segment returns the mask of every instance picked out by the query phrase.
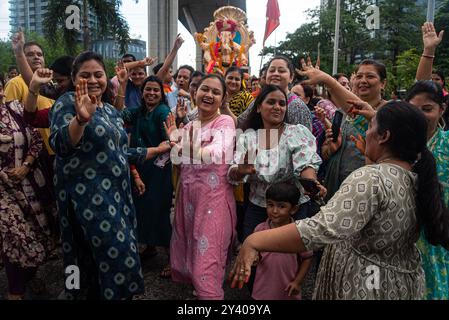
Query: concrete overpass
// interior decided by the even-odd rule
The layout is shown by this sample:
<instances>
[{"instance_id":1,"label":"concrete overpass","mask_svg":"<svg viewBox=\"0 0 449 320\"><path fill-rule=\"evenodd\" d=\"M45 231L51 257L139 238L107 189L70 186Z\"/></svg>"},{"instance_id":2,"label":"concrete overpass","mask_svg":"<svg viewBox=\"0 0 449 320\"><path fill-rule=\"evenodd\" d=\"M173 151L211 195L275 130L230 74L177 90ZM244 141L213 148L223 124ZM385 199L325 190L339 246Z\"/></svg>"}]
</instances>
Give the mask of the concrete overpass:
<instances>
[{"instance_id":1,"label":"concrete overpass","mask_svg":"<svg viewBox=\"0 0 449 320\"><path fill-rule=\"evenodd\" d=\"M155 56L159 57L159 61L163 61L170 51L173 43L178 33L178 19L185 26L190 33L201 32L213 21L213 14L215 10L223 6L230 5L238 7L246 11L246 0L148 0L148 32L149 56ZM202 67L202 51L197 47L197 55L196 68L200 70ZM174 68L178 65L175 63Z\"/></svg>"}]
</instances>

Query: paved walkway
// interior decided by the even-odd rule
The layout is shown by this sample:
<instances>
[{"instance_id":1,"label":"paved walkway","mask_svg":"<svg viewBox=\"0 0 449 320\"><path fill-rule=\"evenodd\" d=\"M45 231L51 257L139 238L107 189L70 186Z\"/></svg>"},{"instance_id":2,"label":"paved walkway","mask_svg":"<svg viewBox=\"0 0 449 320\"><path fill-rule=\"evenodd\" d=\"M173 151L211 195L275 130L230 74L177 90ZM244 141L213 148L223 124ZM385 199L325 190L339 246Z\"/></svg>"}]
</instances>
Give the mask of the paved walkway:
<instances>
[{"instance_id":1,"label":"paved walkway","mask_svg":"<svg viewBox=\"0 0 449 320\"><path fill-rule=\"evenodd\" d=\"M175 283L170 280L160 278L159 274L168 261L164 251L160 250L157 256L153 258L143 262L143 270L146 286L146 294L137 299L144 300L197 300L193 295L193 286ZM61 292L63 287L62 261L58 259L50 262L40 268L37 277L41 281L36 281L32 283L30 291L27 297L28 299L45 300L55 300ZM246 289L241 290L231 289L227 283L224 285L225 291L225 300L250 300L250 297ZM303 299L310 299L313 289L313 279L316 272L316 263L314 263L304 284L303 289ZM7 280L3 267L0 271L0 300L5 299L7 291ZM42 282L45 283L45 293L33 292L31 289L42 288Z\"/></svg>"}]
</instances>

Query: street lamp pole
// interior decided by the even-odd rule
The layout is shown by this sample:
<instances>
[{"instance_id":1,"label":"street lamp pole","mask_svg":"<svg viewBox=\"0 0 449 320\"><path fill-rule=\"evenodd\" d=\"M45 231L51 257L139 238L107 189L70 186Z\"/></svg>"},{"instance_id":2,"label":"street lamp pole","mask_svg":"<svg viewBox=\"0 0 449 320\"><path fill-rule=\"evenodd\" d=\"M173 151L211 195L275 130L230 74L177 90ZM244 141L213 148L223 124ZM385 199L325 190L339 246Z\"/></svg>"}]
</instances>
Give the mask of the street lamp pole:
<instances>
[{"instance_id":1,"label":"street lamp pole","mask_svg":"<svg viewBox=\"0 0 449 320\"><path fill-rule=\"evenodd\" d=\"M338 63L339 51L338 53L339 47L340 27L341 6L341 0L336 0L336 18L335 31L334 48L333 69L333 74L336 74L338 71Z\"/></svg>"},{"instance_id":2,"label":"street lamp pole","mask_svg":"<svg viewBox=\"0 0 449 320\"><path fill-rule=\"evenodd\" d=\"M434 22L435 14L435 0L428 0L427 18L427 21L432 23Z\"/></svg>"}]
</instances>

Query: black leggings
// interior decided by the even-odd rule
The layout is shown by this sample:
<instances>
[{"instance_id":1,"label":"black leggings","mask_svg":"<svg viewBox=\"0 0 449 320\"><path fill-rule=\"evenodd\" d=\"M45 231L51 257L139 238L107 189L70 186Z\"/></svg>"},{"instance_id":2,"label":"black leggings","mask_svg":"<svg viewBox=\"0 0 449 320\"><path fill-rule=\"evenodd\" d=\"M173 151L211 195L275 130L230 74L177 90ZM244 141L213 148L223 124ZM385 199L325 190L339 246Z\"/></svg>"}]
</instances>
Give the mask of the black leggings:
<instances>
[{"instance_id":1,"label":"black leggings","mask_svg":"<svg viewBox=\"0 0 449 320\"><path fill-rule=\"evenodd\" d=\"M11 263L3 252L1 256L3 261L8 281L8 286L9 294L14 295L18 295L23 296L26 291L26 285L29 281L33 279L37 271L37 267L28 268L24 268L14 263Z\"/></svg>"}]
</instances>

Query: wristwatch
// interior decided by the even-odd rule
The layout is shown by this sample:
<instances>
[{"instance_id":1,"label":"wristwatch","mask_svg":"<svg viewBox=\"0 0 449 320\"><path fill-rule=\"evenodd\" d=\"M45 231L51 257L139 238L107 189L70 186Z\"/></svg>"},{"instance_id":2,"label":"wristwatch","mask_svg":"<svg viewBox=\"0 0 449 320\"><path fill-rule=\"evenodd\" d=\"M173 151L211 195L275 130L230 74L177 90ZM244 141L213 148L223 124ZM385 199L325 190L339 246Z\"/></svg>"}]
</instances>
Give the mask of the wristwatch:
<instances>
[{"instance_id":1,"label":"wristwatch","mask_svg":"<svg viewBox=\"0 0 449 320\"><path fill-rule=\"evenodd\" d=\"M27 168L31 169L32 165L31 163L25 161L24 163L23 161L23 166L27 167Z\"/></svg>"}]
</instances>

